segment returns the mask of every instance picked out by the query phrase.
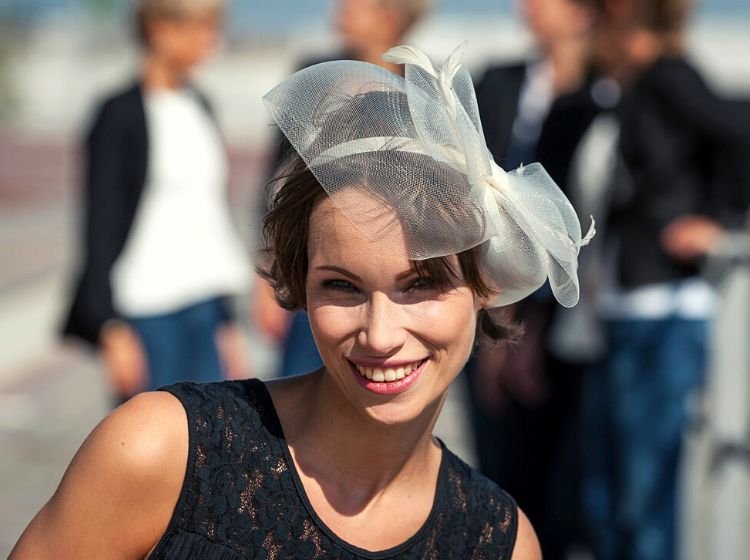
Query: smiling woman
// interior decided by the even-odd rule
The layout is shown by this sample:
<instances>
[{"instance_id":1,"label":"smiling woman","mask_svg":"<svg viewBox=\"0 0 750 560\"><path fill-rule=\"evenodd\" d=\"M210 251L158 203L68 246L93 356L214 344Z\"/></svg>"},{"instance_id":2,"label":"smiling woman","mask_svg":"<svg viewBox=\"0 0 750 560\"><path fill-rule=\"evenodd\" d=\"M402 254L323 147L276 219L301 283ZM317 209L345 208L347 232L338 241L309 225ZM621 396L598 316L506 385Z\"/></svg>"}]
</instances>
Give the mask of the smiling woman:
<instances>
[{"instance_id":1,"label":"smiling woman","mask_svg":"<svg viewBox=\"0 0 750 560\"><path fill-rule=\"evenodd\" d=\"M446 260L455 270L451 286L442 285L417 272L408 256L403 235L399 227L388 227L377 240L369 240L334 206L330 199L323 199L312 213L309 272L307 276L306 301L312 329L327 371L343 395L363 405L352 408L355 413L376 407L380 414L379 421L395 424L411 420L433 403L439 401L468 358L474 339L473 325L482 302L465 281L455 256ZM393 405L406 417L383 418L384 411ZM384 402L379 398L383 394L395 397ZM363 197L351 192L352 202ZM369 200L365 198L359 206L365 206ZM409 407L403 406L408 399Z\"/></svg>"},{"instance_id":2,"label":"smiling woman","mask_svg":"<svg viewBox=\"0 0 750 560\"><path fill-rule=\"evenodd\" d=\"M105 420L80 449L57 492L23 535L12 558L83 557L233 560L241 558L388 559L540 559L533 528L510 496L453 454L431 434L449 388L470 355L478 331L497 341L512 336L513 327L493 322L487 311L525 297L547 280L564 306L578 301L577 254L585 241L571 205L538 165L507 173L494 163L483 142L471 80L460 64L460 49L439 69L420 52L403 46L388 53L390 62L407 65L405 79L367 63L347 61L320 64L299 72L265 96L274 119L293 147L284 175L275 183L265 224L266 260L259 270L272 284L279 302L289 309L306 308L324 366L315 372L264 384L257 380L202 384L180 383L136 397Z\"/></svg>"}]
</instances>

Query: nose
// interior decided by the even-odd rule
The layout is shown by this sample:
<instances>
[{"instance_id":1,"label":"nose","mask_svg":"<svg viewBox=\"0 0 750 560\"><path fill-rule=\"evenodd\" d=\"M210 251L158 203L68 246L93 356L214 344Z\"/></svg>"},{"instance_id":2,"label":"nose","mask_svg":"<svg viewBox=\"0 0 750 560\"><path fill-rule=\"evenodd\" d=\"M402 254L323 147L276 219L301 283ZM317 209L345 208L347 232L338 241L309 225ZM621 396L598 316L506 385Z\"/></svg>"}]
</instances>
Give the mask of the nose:
<instances>
[{"instance_id":1,"label":"nose","mask_svg":"<svg viewBox=\"0 0 750 560\"><path fill-rule=\"evenodd\" d=\"M394 354L405 344L407 333L403 318L403 311L400 305L392 301L384 294L378 292L371 296L364 322L358 336L358 340L361 347L374 356L386 357Z\"/></svg>"}]
</instances>

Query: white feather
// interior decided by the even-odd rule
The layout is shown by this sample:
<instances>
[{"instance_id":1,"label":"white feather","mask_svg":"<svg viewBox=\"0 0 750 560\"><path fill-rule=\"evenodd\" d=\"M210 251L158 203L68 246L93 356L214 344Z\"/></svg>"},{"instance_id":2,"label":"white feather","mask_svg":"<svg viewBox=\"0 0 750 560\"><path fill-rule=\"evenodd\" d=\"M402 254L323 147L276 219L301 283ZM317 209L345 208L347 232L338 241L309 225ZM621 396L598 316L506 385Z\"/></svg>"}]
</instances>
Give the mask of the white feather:
<instances>
[{"instance_id":1,"label":"white feather","mask_svg":"<svg viewBox=\"0 0 750 560\"><path fill-rule=\"evenodd\" d=\"M428 56L420 50L407 45L403 45L392 48L382 55L382 60L396 64L411 64L421 68L435 78L439 76Z\"/></svg>"}]
</instances>

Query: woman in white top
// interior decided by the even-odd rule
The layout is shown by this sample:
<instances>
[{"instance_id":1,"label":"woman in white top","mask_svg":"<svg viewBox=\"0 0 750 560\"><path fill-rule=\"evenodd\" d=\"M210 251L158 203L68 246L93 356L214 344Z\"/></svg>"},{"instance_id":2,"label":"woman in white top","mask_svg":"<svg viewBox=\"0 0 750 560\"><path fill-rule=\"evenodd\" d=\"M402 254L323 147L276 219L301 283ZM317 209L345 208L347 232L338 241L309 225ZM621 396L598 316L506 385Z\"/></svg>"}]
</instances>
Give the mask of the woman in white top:
<instances>
[{"instance_id":1,"label":"woman in white top","mask_svg":"<svg viewBox=\"0 0 750 560\"><path fill-rule=\"evenodd\" d=\"M227 164L224 146L205 98L188 84L189 74L216 46L224 0L140 0L136 6L136 22L144 53L139 82L102 103L87 141L87 234L84 266L65 332L101 346L115 392L125 398L144 388L153 388L179 380L219 380L229 364L234 374L242 373L240 338L230 313L227 297L241 293L247 284L249 268L241 242L232 223L226 199ZM220 357L219 346L227 350Z\"/></svg>"}]
</instances>

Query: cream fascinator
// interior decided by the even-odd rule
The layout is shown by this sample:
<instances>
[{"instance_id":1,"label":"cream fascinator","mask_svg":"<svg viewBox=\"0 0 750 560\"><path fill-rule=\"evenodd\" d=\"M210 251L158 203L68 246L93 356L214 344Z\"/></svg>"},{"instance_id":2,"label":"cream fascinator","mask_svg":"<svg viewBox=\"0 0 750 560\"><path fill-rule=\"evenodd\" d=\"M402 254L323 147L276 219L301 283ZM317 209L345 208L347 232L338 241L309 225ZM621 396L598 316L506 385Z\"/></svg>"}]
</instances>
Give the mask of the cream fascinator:
<instances>
[{"instance_id":1,"label":"cream fascinator","mask_svg":"<svg viewBox=\"0 0 750 560\"><path fill-rule=\"evenodd\" d=\"M363 190L374 200L379 211L394 214L406 238L410 259L419 260L459 253L480 245L484 275L497 292L491 307L511 304L531 294L549 280L555 298L564 306L573 307L579 299L578 252L594 236L594 224L583 239L579 220L569 201L538 162L507 173L495 163L485 143L471 77L460 61L465 44L458 47L439 68L422 51L406 45L389 50L383 60L406 65L404 79L373 64L356 61L325 62L299 71L268 93L263 99L277 124L339 209L368 237L375 239L382 228L371 207L352 207L341 193L352 188Z\"/></svg>"}]
</instances>

